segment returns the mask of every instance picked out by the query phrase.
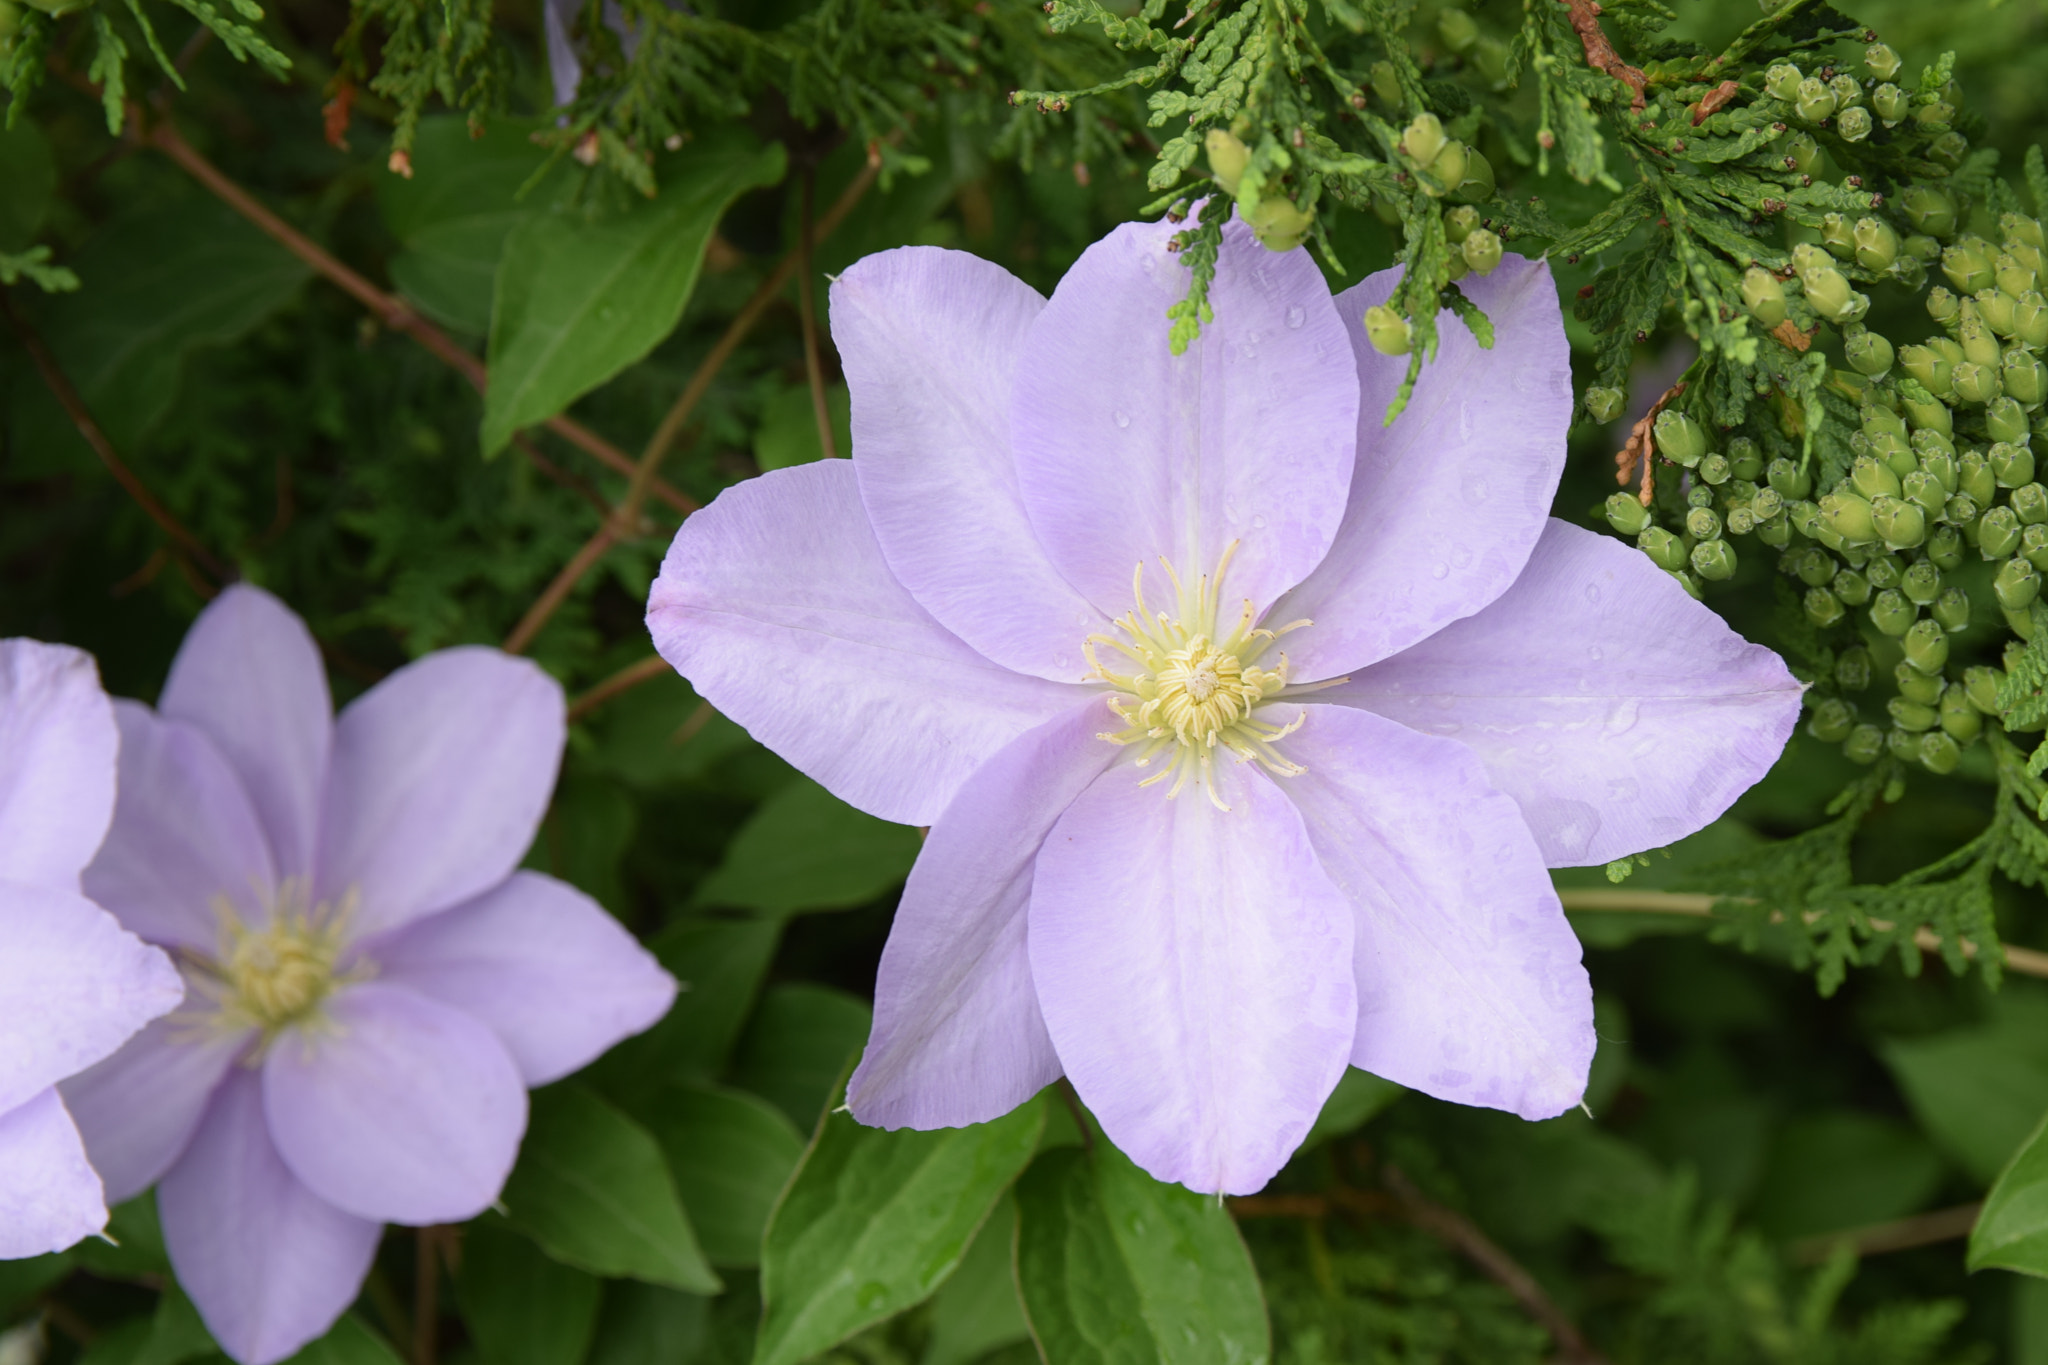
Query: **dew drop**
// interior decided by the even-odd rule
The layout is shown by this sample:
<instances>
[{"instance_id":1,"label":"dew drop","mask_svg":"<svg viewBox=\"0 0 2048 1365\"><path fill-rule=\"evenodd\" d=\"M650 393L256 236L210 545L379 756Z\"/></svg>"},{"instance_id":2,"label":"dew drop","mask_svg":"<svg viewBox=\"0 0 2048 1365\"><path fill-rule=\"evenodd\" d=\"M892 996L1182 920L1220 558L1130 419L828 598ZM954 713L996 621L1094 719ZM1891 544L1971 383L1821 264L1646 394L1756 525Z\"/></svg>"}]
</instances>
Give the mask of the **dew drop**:
<instances>
[{"instance_id":1,"label":"dew drop","mask_svg":"<svg viewBox=\"0 0 2048 1365\"><path fill-rule=\"evenodd\" d=\"M1472 479L1466 486L1466 492L1468 500L1474 502L1481 502L1487 498L1489 491L1488 481L1483 477Z\"/></svg>"},{"instance_id":2,"label":"dew drop","mask_svg":"<svg viewBox=\"0 0 2048 1365\"><path fill-rule=\"evenodd\" d=\"M1585 588L1585 598L1590 603L1598 603L1601 598L1601 591L1598 585L1588 583Z\"/></svg>"},{"instance_id":3,"label":"dew drop","mask_svg":"<svg viewBox=\"0 0 2048 1365\"><path fill-rule=\"evenodd\" d=\"M1266 518L1262 513L1252 516L1251 523L1252 528L1256 530L1262 530L1266 528L1268 523Z\"/></svg>"},{"instance_id":4,"label":"dew drop","mask_svg":"<svg viewBox=\"0 0 2048 1365\"><path fill-rule=\"evenodd\" d=\"M1120 410L1116 410L1112 413L1115 424L1120 430L1128 428L1131 420L1128 414Z\"/></svg>"},{"instance_id":5,"label":"dew drop","mask_svg":"<svg viewBox=\"0 0 2048 1365\"><path fill-rule=\"evenodd\" d=\"M1305 310L1299 306L1294 306L1289 308L1286 314L1286 324L1291 329L1299 329L1305 323Z\"/></svg>"},{"instance_id":6,"label":"dew drop","mask_svg":"<svg viewBox=\"0 0 2048 1365\"><path fill-rule=\"evenodd\" d=\"M1587 652L1589 660L1597 662L1604 658L1604 651L1599 645L1594 645L1589 647Z\"/></svg>"},{"instance_id":7,"label":"dew drop","mask_svg":"<svg viewBox=\"0 0 2048 1365\"><path fill-rule=\"evenodd\" d=\"M1448 575L1449 571L1449 565L1442 562L1434 564L1431 571L1433 577L1439 580L1445 579Z\"/></svg>"},{"instance_id":8,"label":"dew drop","mask_svg":"<svg viewBox=\"0 0 2048 1365\"><path fill-rule=\"evenodd\" d=\"M1637 698L1627 697L1617 701L1611 709L1606 719L1605 728L1607 735L1619 735L1625 733L1635 726L1639 717L1640 704Z\"/></svg>"}]
</instances>

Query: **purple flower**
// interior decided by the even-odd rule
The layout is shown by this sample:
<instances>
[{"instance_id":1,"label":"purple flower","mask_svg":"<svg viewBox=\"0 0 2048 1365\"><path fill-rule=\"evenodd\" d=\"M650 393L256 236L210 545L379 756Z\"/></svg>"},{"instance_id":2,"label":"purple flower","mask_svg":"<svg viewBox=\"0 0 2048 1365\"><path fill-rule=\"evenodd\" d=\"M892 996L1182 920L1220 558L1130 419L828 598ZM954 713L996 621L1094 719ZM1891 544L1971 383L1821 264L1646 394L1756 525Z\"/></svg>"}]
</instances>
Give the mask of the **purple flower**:
<instances>
[{"instance_id":1,"label":"purple flower","mask_svg":"<svg viewBox=\"0 0 2048 1365\"><path fill-rule=\"evenodd\" d=\"M118 738L112 711L88 654L27 639L0 640L0 1260L60 1251L106 1226L104 1193L55 1084L108 1056L140 1028L177 1005L183 990L167 957L129 933L80 892L80 872L98 848L114 808Z\"/></svg>"},{"instance_id":2,"label":"purple flower","mask_svg":"<svg viewBox=\"0 0 2048 1365\"><path fill-rule=\"evenodd\" d=\"M855 807L930 829L880 964L874 1030L848 1096L862 1122L926 1128L989 1120L1065 1073L1116 1144L1157 1177L1208 1191L1256 1191L1297 1146L1348 1063L1445 1099L1547 1118L1579 1102L1594 1047L1589 982L1545 866L1601 863L1699 830L1769 768L1795 724L1801 689L1774 654L1744 642L1636 550L1545 516L1561 473L1571 403L1567 346L1548 269L1515 257L1464 286L1498 332L1486 352L1446 313L1442 349L1393 427L1381 423L1403 369L1366 344L1361 316L1394 288L1389 271L1333 299L1304 251L1272 254L1230 225L1212 294L1216 319L1183 358L1168 354L1164 312L1187 288L1165 225L1126 225L1086 251L1049 300L970 254L909 247L860 261L832 289L831 322L853 394L854 459L774 472L732 488L681 528L649 600L656 647L710 702Z\"/></svg>"},{"instance_id":3,"label":"purple flower","mask_svg":"<svg viewBox=\"0 0 2048 1365\"><path fill-rule=\"evenodd\" d=\"M514 870L545 811L565 739L559 687L533 664L484 648L447 649L400 669L334 718L318 652L303 624L266 592L238 586L207 607L183 643L156 711L120 702L121 790L105 845L85 873L86 888L131 930L174 951L185 976L184 1005L63 1090L114 1200L159 1183L159 1209L174 1270L217 1340L242 1365L270 1365L323 1333L357 1295L385 1223L426 1224L468 1219L496 1200L525 1129L527 1087L562 1077L666 1013L676 986L632 937L587 897L553 878Z\"/></svg>"}]
</instances>

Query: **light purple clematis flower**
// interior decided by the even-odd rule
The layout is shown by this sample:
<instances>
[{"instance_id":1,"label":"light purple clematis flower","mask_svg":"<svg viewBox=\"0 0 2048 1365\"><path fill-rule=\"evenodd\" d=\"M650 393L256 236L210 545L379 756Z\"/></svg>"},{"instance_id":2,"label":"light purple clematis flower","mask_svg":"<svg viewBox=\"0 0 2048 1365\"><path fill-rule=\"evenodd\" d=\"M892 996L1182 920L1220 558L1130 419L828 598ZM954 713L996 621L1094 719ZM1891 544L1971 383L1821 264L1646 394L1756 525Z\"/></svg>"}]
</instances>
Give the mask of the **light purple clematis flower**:
<instances>
[{"instance_id":1,"label":"light purple clematis flower","mask_svg":"<svg viewBox=\"0 0 2048 1365\"><path fill-rule=\"evenodd\" d=\"M595 902L553 878L514 870L544 814L565 740L560 688L533 664L482 647L440 651L399 670L335 717L315 643L297 617L264 591L236 586L206 608L180 648L157 711L120 702L121 780L111 831L83 878L88 891L139 936L173 950L185 975L184 1005L62 1090L115 1201L159 1181L159 1211L176 1275L223 1349L244 1365L270 1365L325 1332L356 1296L386 1222L420 1225L469 1219L497 1199L526 1127L526 1088L566 1075L667 1012L676 984Z\"/></svg>"},{"instance_id":2,"label":"light purple clematis flower","mask_svg":"<svg viewBox=\"0 0 2048 1365\"><path fill-rule=\"evenodd\" d=\"M80 873L102 841L114 808L118 739L112 710L90 656L75 649L24 639L0 640L0 1260L34 1256L65 1248L106 1227L107 1210L101 1186L55 1084L110 1055L145 1024L174 1008L184 992L165 954L143 943L80 893Z\"/></svg>"},{"instance_id":3,"label":"light purple clematis flower","mask_svg":"<svg viewBox=\"0 0 2048 1365\"><path fill-rule=\"evenodd\" d=\"M1463 285L1497 328L1486 352L1446 313L1442 349L1395 425L1381 422L1405 366L1370 349L1360 320L1396 283L1384 272L1334 300L1305 252L1269 253L1231 224L1212 293L1216 319L1184 357L1169 355L1164 316L1188 282L1164 225L1125 225L1088 250L1049 299L967 253L909 247L861 260L833 286L830 320L853 394L854 458L771 473L730 489L678 533L649 600L659 650L714 705L849 803L887 819L931 826L881 961L873 1035L848 1090L854 1116L881 1127L950 1127L996 1117L1065 1073L1113 1141L1156 1177L1213 1192L1256 1191L1293 1152L1349 1063L1444 1099L1547 1118L1579 1102L1594 1049L1589 979L1545 867L1604 862L1699 830L1769 768L1795 724L1801 689L1774 654L1746 643L1632 547L1550 519L1571 408L1567 346L1548 269L1517 257Z\"/></svg>"}]
</instances>

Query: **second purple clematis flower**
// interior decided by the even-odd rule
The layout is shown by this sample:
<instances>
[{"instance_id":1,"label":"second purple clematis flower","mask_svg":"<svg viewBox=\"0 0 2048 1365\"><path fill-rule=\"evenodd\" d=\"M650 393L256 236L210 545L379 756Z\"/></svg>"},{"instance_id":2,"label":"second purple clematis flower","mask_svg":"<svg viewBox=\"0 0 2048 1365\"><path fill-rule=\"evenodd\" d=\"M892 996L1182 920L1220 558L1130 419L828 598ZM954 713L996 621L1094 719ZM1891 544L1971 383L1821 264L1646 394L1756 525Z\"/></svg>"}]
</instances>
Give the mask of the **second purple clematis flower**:
<instances>
[{"instance_id":1,"label":"second purple clematis flower","mask_svg":"<svg viewBox=\"0 0 2048 1365\"><path fill-rule=\"evenodd\" d=\"M1567 345L1548 269L1515 257L1463 286L1495 324L1491 351L1451 318L1405 414L1381 427L1404 367L1368 346L1360 319L1393 290L1392 271L1334 298L1304 251L1271 254L1233 222L1217 264L1213 322L1183 357L1169 354L1164 315L1188 286L1167 225L1125 225L1088 250L1049 299L966 253L911 247L861 260L832 288L831 323L853 395L853 457L769 474L730 489L679 532L649 601L656 646L709 701L849 803L888 819L931 826L880 964L874 1030L847 1097L861 1122L925 1128L989 1120L1066 1074L1114 1142L1157 1178L1230 1194L1258 1190L1299 1144L1348 1063L1445 1099L1547 1118L1580 1102L1594 1046L1589 979L1545 867L1605 862L1697 831L1767 770L1794 726L1801 689L1774 654L1743 641L1633 548L1546 517L1562 468L1571 401Z\"/></svg>"},{"instance_id":2,"label":"second purple clematis flower","mask_svg":"<svg viewBox=\"0 0 2048 1365\"><path fill-rule=\"evenodd\" d=\"M221 1346L243 1365L270 1365L326 1331L358 1293L385 1223L426 1224L469 1219L497 1199L525 1130L526 1088L564 1076L666 1012L676 985L626 931L585 895L549 877L514 871L547 806L565 738L561 689L534 665L482 647L445 650L409 664L334 717L318 652L303 624L268 593L236 586L206 608L179 651L157 711L121 702L120 788L111 829L83 884L135 934L173 951L187 983L184 1004L62 1090L113 1200L160 1182L158 1206L174 1270Z\"/></svg>"}]
</instances>

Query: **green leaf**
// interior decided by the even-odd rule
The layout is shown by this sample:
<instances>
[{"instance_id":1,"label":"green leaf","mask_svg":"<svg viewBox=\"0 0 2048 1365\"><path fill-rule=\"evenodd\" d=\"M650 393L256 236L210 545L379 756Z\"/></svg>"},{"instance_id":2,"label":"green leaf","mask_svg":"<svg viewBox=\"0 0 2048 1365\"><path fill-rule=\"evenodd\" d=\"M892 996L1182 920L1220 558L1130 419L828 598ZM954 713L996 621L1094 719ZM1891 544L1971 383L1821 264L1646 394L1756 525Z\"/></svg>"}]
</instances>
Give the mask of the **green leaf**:
<instances>
[{"instance_id":1,"label":"green leaf","mask_svg":"<svg viewBox=\"0 0 2048 1365\"><path fill-rule=\"evenodd\" d=\"M346 1314L323 1336L304 1347L290 1359L290 1365L403 1365L398 1354L359 1317L353 1312Z\"/></svg>"},{"instance_id":2,"label":"green leaf","mask_svg":"<svg viewBox=\"0 0 2048 1365\"><path fill-rule=\"evenodd\" d=\"M779 1109L766 1101L737 1091L701 1086L675 1086L657 1095L646 1112L647 1123L666 1155L675 1183L709 1260L717 1266L750 1267L760 1264L760 1240L774 1205L802 1156L806 1138Z\"/></svg>"},{"instance_id":3,"label":"green leaf","mask_svg":"<svg viewBox=\"0 0 2048 1365\"><path fill-rule=\"evenodd\" d=\"M1879 1053L1900 1086L1921 1128L1980 1185L1989 1186L2048 1109L2048 1001L2027 992L2023 983L2013 983L1992 1000L1992 1020L1987 1025L1880 1043Z\"/></svg>"},{"instance_id":4,"label":"green leaf","mask_svg":"<svg viewBox=\"0 0 2048 1365\"><path fill-rule=\"evenodd\" d=\"M922 844L915 828L886 822L852 808L809 779L798 779L767 800L733 839L723 863L700 885L695 899L699 905L731 906L775 914L847 908L871 902L904 880Z\"/></svg>"},{"instance_id":5,"label":"green leaf","mask_svg":"<svg viewBox=\"0 0 2048 1365\"><path fill-rule=\"evenodd\" d=\"M496 277L489 346L490 379L480 440L486 456L502 450L516 431L557 414L582 395L642 358L674 329L695 284L710 237L726 207L747 189L774 184L783 176L785 157L779 144L764 148L742 137L706 137L666 163L659 197L616 217L588 222L569 212L534 215L517 224L506 239Z\"/></svg>"},{"instance_id":6,"label":"green leaf","mask_svg":"<svg viewBox=\"0 0 2048 1365\"><path fill-rule=\"evenodd\" d=\"M2048 1119L2033 1131L1991 1188L1969 1240L1967 1263L1970 1270L1994 1267L2048 1277Z\"/></svg>"},{"instance_id":7,"label":"green leaf","mask_svg":"<svg viewBox=\"0 0 2048 1365\"><path fill-rule=\"evenodd\" d=\"M388 228L406 247L389 261L391 279L404 296L435 322L479 336L488 334L496 273L507 235L524 219L546 211L554 186L546 181L527 190L535 174L548 164L549 153L530 139L542 122L528 119L492 119L481 137L472 138L466 117L451 115L422 120L412 150L413 177L378 176L378 202Z\"/></svg>"},{"instance_id":8,"label":"green leaf","mask_svg":"<svg viewBox=\"0 0 2048 1365\"><path fill-rule=\"evenodd\" d=\"M131 1279L153 1274L168 1276L171 1270L152 1191L118 1204L111 1210L105 1239L89 1238L70 1252L81 1266L107 1279Z\"/></svg>"},{"instance_id":9,"label":"green leaf","mask_svg":"<svg viewBox=\"0 0 2048 1365\"><path fill-rule=\"evenodd\" d=\"M763 403L761 418L755 432L753 449L757 466L764 471L813 462L824 457L810 386L806 384L786 386L772 393ZM851 452L850 413L850 393L844 384L833 384L826 389L827 414L833 426L836 455L844 457Z\"/></svg>"},{"instance_id":10,"label":"green leaf","mask_svg":"<svg viewBox=\"0 0 2048 1365\"><path fill-rule=\"evenodd\" d=\"M55 163L46 138L34 124L25 122L11 129L0 128L0 252L16 252L26 249L40 232L56 187Z\"/></svg>"},{"instance_id":11,"label":"green leaf","mask_svg":"<svg viewBox=\"0 0 2048 1365\"><path fill-rule=\"evenodd\" d=\"M682 677L667 673L608 702L590 723L595 745L578 755L579 767L605 773L637 788L654 790L700 778L711 764L750 743L745 731L723 714L708 710Z\"/></svg>"},{"instance_id":12,"label":"green leaf","mask_svg":"<svg viewBox=\"0 0 2048 1365\"><path fill-rule=\"evenodd\" d=\"M145 1317L129 1319L98 1336L79 1358L79 1365L132 1365L148 1344L153 1331L153 1319Z\"/></svg>"},{"instance_id":13,"label":"green leaf","mask_svg":"<svg viewBox=\"0 0 2048 1365\"><path fill-rule=\"evenodd\" d=\"M1304 1150L1328 1139L1355 1131L1407 1092L1405 1087L1354 1067L1347 1069L1303 1141Z\"/></svg>"},{"instance_id":14,"label":"green leaf","mask_svg":"<svg viewBox=\"0 0 2048 1365\"><path fill-rule=\"evenodd\" d=\"M644 1128L582 1086L565 1082L534 1093L530 1121L519 1159L501 1198L509 1220L558 1261L598 1275L629 1277L699 1293L716 1293L722 1286L700 1249L656 1141Z\"/></svg>"},{"instance_id":15,"label":"green leaf","mask_svg":"<svg viewBox=\"0 0 2048 1365\"><path fill-rule=\"evenodd\" d=\"M160 1296L153 1319L150 1336L133 1359L132 1365L181 1365L185 1362L219 1354L219 1349L191 1301L181 1289L173 1285Z\"/></svg>"},{"instance_id":16,"label":"green leaf","mask_svg":"<svg viewBox=\"0 0 2048 1365\"><path fill-rule=\"evenodd\" d=\"M793 1365L928 1297L953 1272L994 1205L1029 1160L1043 1122L1042 1101L1033 1101L997 1121L958 1129L888 1131L861 1126L843 1111L827 1115L770 1222L764 1245L762 1287L765 1306L753 1365Z\"/></svg>"},{"instance_id":17,"label":"green leaf","mask_svg":"<svg viewBox=\"0 0 2048 1365\"><path fill-rule=\"evenodd\" d=\"M580 1365L590 1345L600 1299L601 1281L543 1254L530 1242L509 1232L494 1220L484 1219L470 1225L465 1232L455 1290L465 1323L483 1365Z\"/></svg>"},{"instance_id":18,"label":"green leaf","mask_svg":"<svg viewBox=\"0 0 2048 1365\"><path fill-rule=\"evenodd\" d=\"M1785 1239L1851 1229L1901 1217L1924 1208L1947 1174L1947 1165L1919 1132L1904 1122L1851 1110L1833 1110L1797 1115L1778 1133L1752 1203L1756 1223L1766 1234Z\"/></svg>"},{"instance_id":19,"label":"green leaf","mask_svg":"<svg viewBox=\"0 0 2048 1365\"><path fill-rule=\"evenodd\" d=\"M675 923L648 942L647 946L684 987L669 1013L649 1030L620 1044L585 1073L593 1084L629 1109L637 1109L670 1081L709 1081L724 1072L782 935L782 922L770 920L703 920ZM833 1076L843 1061L843 1055L833 1062Z\"/></svg>"},{"instance_id":20,"label":"green leaf","mask_svg":"<svg viewBox=\"0 0 2048 1365\"><path fill-rule=\"evenodd\" d=\"M1026 1316L1044 1359L1063 1365L1159 1363L1163 1365L1250 1365L1270 1359L1269 1331L1260 1286L1247 1251L1220 1200L1155 1181L1099 1136L1089 1151L1062 1147L1042 1154L1018 1183L1019 1226L1016 1265Z\"/></svg>"},{"instance_id":21,"label":"green leaf","mask_svg":"<svg viewBox=\"0 0 2048 1365\"><path fill-rule=\"evenodd\" d=\"M616 915L623 916L631 910L624 883L622 861L637 832L639 807L620 785L607 779L566 775L557 787L546 822L528 856L527 865L568 882Z\"/></svg>"},{"instance_id":22,"label":"green leaf","mask_svg":"<svg viewBox=\"0 0 2048 1365\"><path fill-rule=\"evenodd\" d=\"M998 1348L1030 1340L1013 1273L1013 1246L1017 1225L1016 1200L1006 1194L981 1228L960 1266L931 1299L930 1332L922 1365L968 1365Z\"/></svg>"},{"instance_id":23,"label":"green leaf","mask_svg":"<svg viewBox=\"0 0 2048 1365\"><path fill-rule=\"evenodd\" d=\"M871 1010L863 1000L828 987L793 982L768 990L740 1042L730 1078L734 1084L775 1102L803 1132L811 1130L857 1051L863 1046L871 1024Z\"/></svg>"},{"instance_id":24,"label":"green leaf","mask_svg":"<svg viewBox=\"0 0 2048 1365\"><path fill-rule=\"evenodd\" d=\"M633 1281L617 1281L606 1286L601 1316L589 1354L590 1365L695 1365L703 1355L710 1336L712 1299Z\"/></svg>"}]
</instances>

